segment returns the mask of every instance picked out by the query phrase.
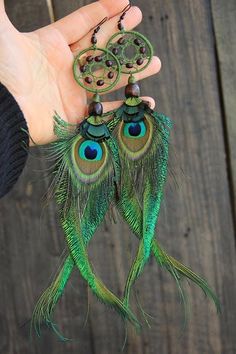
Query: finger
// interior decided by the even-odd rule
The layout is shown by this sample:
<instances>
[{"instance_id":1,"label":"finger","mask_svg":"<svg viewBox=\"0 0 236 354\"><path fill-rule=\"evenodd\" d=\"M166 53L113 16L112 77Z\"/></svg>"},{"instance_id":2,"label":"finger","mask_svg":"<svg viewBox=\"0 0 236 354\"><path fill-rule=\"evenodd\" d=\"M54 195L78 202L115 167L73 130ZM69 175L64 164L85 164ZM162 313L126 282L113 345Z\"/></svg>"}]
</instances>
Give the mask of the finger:
<instances>
[{"instance_id":1,"label":"finger","mask_svg":"<svg viewBox=\"0 0 236 354\"><path fill-rule=\"evenodd\" d=\"M7 14L6 13L4 4L4 0L0 0L0 34L2 34L6 31L4 30L13 30L18 32L13 25L9 19Z\"/></svg>"},{"instance_id":2,"label":"finger","mask_svg":"<svg viewBox=\"0 0 236 354\"><path fill-rule=\"evenodd\" d=\"M102 47L106 45L109 39L114 33L118 32L118 28L117 26L120 15L117 15L112 18L103 24L97 36L98 42L98 47ZM132 7L127 14L123 22L125 29L130 30L137 26L141 21L142 19L142 14L141 10L137 7ZM89 33L80 40L70 46L73 53L75 55L83 49L91 46L91 33Z\"/></svg>"},{"instance_id":3,"label":"finger","mask_svg":"<svg viewBox=\"0 0 236 354\"><path fill-rule=\"evenodd\" d=\"M154 56L150 64L146 69L139 73L135 74L134 75L136 80L139 81L156 74L160 71L161 67L161 62L159 58L155 56ZM109 93L112 92L116 91L123 87L127 85L128 81L129 75L125 74L122 74L119 82L113 89L109 91ZM88 92L88 97L92 97L94 95L92 95L89 93ZM107 94L107 92L103 92L105 93L101 93L101 95Z\"/></svg>"},{"instance_id":4,"label":"finger","mask_svg":"<svg viewBox=\"0 0 236 354\"><path fill-rule=\"evenodd\" d=\"M0 0L0 13L4 11L5 11L4 4L4 0Z\"/></svg>"},{"instance_id":5,"label":"finger","mask_svg":"<svg viewBox=\"0 0 236 354\"><path fill-rule=\"evenodd\" d=\"M112 102L103 102L104 113L108 112L112 110L114 110L120 107L123 103L123 101L114 101ZM148 102L150 106L150 108L154 109L155 107L155 100L153 98L149 97L142 97L142 100Z\"/></svg>"},{"instance_id":6,"label":"finger","mask_svg":"<svg viewBox=\"0 0 236 354\"><path fill-rule=\"evenodd\" d=\"M63 35L69 45L77 41L88 33L92 29L97 25L106 17L110 18L120 13L128 4L128 0L118 0L114 1L108 0L100 0L86 6L82 7L76 11L65 17L46 27L49 28L56 28Z\"/></svg>"}]
</instances>

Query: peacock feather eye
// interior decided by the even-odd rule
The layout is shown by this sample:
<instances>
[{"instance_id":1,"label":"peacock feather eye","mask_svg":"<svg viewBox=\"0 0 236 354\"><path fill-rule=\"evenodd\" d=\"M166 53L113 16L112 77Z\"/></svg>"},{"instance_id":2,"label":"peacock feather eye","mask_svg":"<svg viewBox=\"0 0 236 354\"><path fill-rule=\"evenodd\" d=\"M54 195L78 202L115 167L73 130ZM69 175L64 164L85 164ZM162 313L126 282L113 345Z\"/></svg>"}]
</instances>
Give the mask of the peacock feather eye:
<instances>
[{"instance_id":1,"label":"peacock feather eye","mask_svg":"<svg viewBox=\"0 0 236 354\"><path fill-rule=\"evenodd\" d=\"M138 122L124 123L123 132L123 133L125 137L136 138L140 138L145 136L147 131L146 125L145 125L144 121L142 121Z\"/></svg>"},{"instance_id":2,"label":"peacock feather eye","mask_svg":"<svg viewBox=\"0 0 236 354\"><path fill-rule=\"evenodd\" d=\"M82 142L80 146L78 148L78 153L80 158L91 162L92 161L98 161L102 160L103 155L103 151L101 145L98 143L94 141L90 140L85 140L87 141Z\"/></svg>"},{"instance_id":3,"label":"peacock feather eye","mask_svg":"<svg viewBox=\"0 0 236 354\"><path fill-rule=\"evenodd\" d=\"M146 115L141 121L137 122L125 122L123 121L120 125L119 131L118 133L119 139L118 139L120 147L122 152L126 154L129 159L133 160L137 160L141 158L147 151L151 144L152 140L153 129L153 125L150 119Z\"/></svg>"},{"instance_id":4,"label":"peacock feather eye","mask_svg":"<svg viewBox=\"0 0 236 354\"><path fill-rule=\"evenodd\" d=\"M95 182L104 171L105 166L106 167L108 159L108 153L107 148L104 142L98 142L91 140L84 139L81 135L76 140L73 146L72 153L72 161L77 178L82 182L87 183Z\"/></svg>"}]
</instances>

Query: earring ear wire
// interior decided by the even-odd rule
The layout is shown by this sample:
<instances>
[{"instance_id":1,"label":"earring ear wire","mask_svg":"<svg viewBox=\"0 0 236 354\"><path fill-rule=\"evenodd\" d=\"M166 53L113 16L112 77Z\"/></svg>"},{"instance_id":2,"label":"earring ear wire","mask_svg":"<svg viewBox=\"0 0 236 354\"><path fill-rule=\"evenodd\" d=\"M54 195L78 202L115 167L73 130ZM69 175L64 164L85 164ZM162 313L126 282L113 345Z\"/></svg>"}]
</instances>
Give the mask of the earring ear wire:
<instances>
[{"instance_id":1,"label":"earring ear wire","mask_svg":"<svg viewBox=\"0 0 236 354\"><path fill-rule=\"evenodd\" d=\"M118 29L120 30L124 30L124 26L123 26L122 22L124 19L127 13L131 8L132 6L130 2L122 11L122 14L119 19L118 24Z\"/></svg>"},{"instance_id":2,"label":"earring ear wire","mask_svg":"<svg viewBox=\"0 0 236 354\"><path fill-rule=\"evenodd\" d=\"M100 31L101 27L108 19L108 17L105 17L98 25L97 24L95 28L94 26L94 31L91 38L91 43L94 45L96 45L97 41L96 34Z\"/></svg>"}]
</instances>

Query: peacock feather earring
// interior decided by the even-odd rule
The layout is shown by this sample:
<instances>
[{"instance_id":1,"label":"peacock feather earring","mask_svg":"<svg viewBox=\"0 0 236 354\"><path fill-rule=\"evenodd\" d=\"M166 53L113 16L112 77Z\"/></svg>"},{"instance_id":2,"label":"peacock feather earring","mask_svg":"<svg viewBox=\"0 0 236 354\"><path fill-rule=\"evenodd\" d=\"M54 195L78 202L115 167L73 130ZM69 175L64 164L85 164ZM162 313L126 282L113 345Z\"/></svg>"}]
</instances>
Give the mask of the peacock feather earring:
<instances>
[{"instance_id":1,"label":"peacock feather earring","mask_svg":"<svg viewBox=\"0 0 236 354\"><path fill-rule=\"evenodd\" d=\"M183 276L195 282L214 302L218 310L220 309L219 301L208 285L206 281L166 253L155 239L155 231L163 195L164 186L167 178L168 164L169 131L172 126L171 120L163 114L158 113L151 109L148 104L140 98L140 89L134 75L147 68L153 58L153 49L148 39L138 32L125 31L122 21L132 5L128 5L124 10L118 22L118 32L110 38L106 46L119 60L122 73L129 75L128 84L125 89L126 98L121 107L114 112L113 135L118 144L121 164L121 175L120 194L117 203L117 208L124 219L129 225L132 231L139 238L140 242L136 256L129 273L126 283L124 295L124 303L127 307L129 303L130 291L132 286L141 273L152 252L160 266L167 269L176 281L181 295L184 301L184 293L180 282Z\"/></svg>"},{"instance_id":2,"label":"peacock feather earring","mask_svg":"<svg viewBox=\"0 0 236 354\"><path fill-rule=\"evenodd\" d=\"M95 29L91 38L92 46L79 53L74 60L73 69L75 79L79 85L89 92L94 94L92 102L89 107L89 115L79 125L72 125L65 122L56 114L54 118L54 131L58 140L50 145L51 156L55 158L54 174L54 193L59 209L60 220L64 233L69 253L53 282L41 296L34 310L32 323L39 336L41 324L45 323L60 335L52 319L54 308L62 294L73 268L77 268L97 298L105 304L114 309L125 319L139 327L139 323L128 307L114 294L110 291L96 275L88 258L87 247L96 230L103 220L112 202L116 198L118 185L120 181L120 163L117 143L110 133L110 129L114 122L108 118L112 113L103 114L103 108L99 94L111 90L119 80L120 74L120 63L114 54L107 49L96 47L97 40L96 35L106 18Z\"/></svg>"}]
</instances>

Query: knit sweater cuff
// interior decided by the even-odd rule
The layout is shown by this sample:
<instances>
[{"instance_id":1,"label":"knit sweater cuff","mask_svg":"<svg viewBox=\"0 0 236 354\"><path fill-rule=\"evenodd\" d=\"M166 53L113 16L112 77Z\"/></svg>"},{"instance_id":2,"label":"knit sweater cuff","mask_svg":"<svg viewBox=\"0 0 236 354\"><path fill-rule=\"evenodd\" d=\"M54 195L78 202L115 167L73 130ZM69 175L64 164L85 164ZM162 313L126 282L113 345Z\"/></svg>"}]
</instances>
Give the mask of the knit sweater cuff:
<instances>
[{"instance_id":1,"label":"knit sweater cuff","mask_svg":"<svg viewBox=\"0 0 236 354\"><path fill-rule=\"evenodd\" d=\"M17 102L8 90L0 82L0 197L4 196L14 185L19 177L25 165L27 159L29 143L28 130L27 125L22 112Z\"/></svg>"}]
</instances>

